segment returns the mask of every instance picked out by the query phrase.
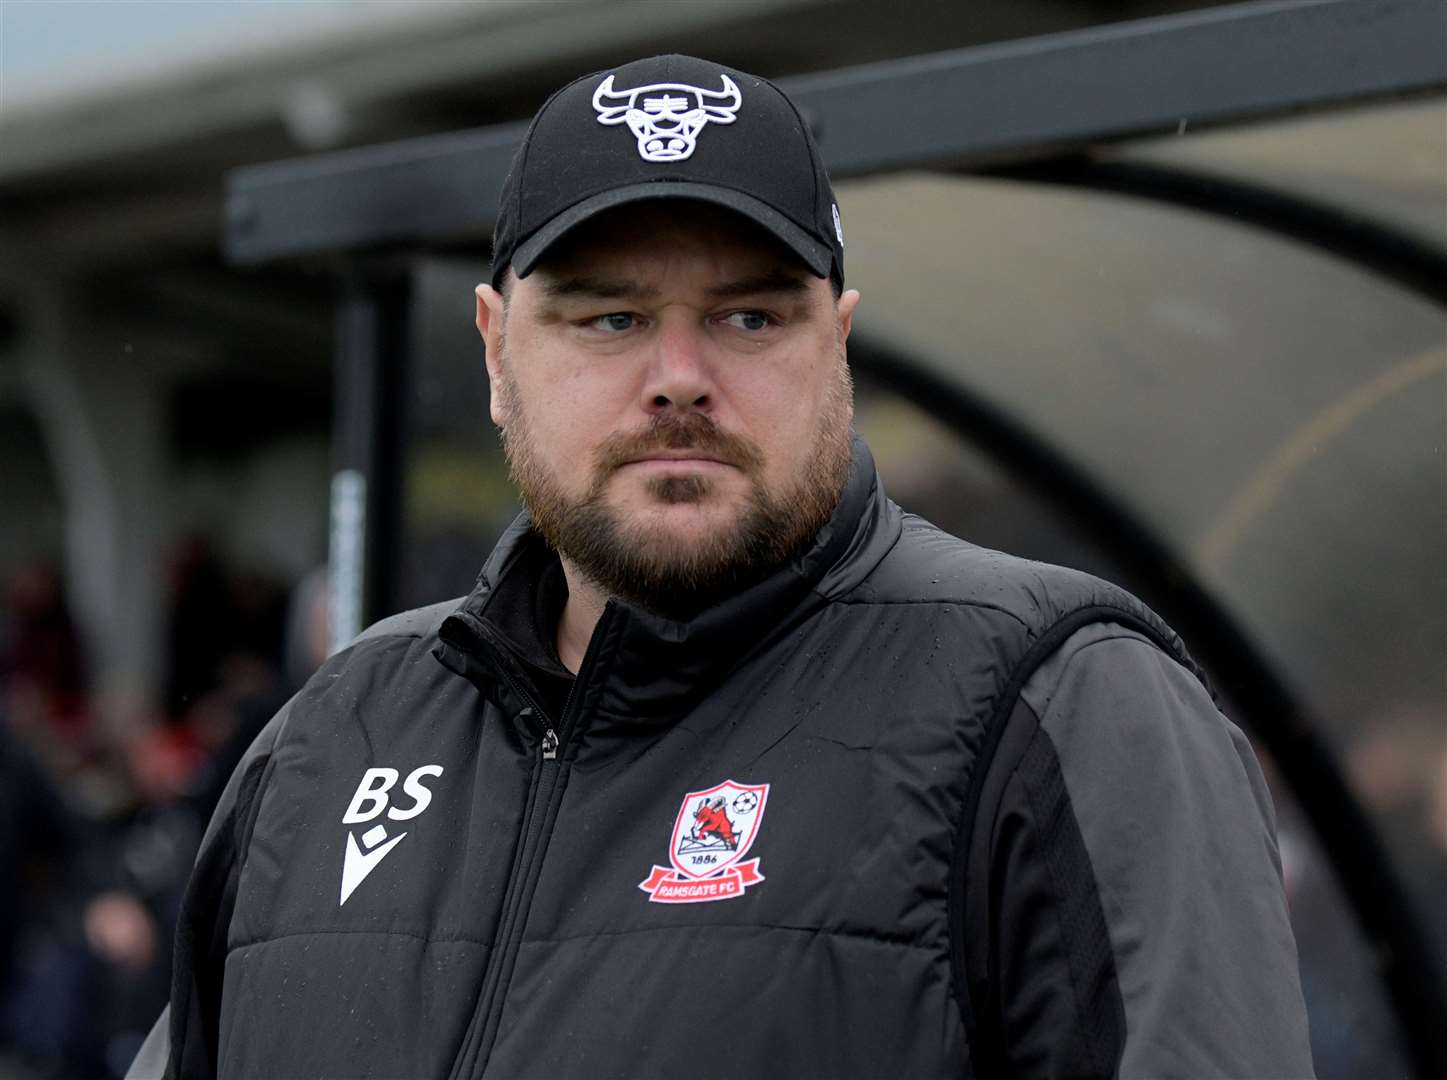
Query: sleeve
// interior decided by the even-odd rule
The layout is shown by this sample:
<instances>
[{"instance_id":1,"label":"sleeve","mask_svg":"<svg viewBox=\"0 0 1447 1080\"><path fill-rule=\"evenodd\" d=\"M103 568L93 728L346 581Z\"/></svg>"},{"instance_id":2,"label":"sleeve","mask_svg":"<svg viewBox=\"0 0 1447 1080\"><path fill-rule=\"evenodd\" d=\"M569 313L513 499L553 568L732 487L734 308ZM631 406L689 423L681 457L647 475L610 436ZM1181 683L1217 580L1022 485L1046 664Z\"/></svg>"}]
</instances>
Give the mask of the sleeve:
<instances>
[{"instance_id":1,"label":"sleeve","mask_svg":"<svg viewBox=\"0 0 1447 1080\"><path fill-rule=\"evenodd\" d=\"M222 988L228 930L260 792L273 754L295 698L268 723L237 766L208 825L186 889L178 919L174 951L170 1002L146 1039L127 1074L127 1080L209 1080L217 1075Z\"/></svg>"},{"instance_id":2,"label":"sleeve","mask_svg":"<svg viewBox=\"0 0 1447 1080\"><path fill-rule=\"evenodd\" d=\"M987 861L989 954L1004 1072L1014 1078L1098 1077L1312 1077L1313 1070L1295 947L1285 901L1272 807L1261 770L1243 733L1219 712L1199 680L1146 639L1123 627L1106 624L1080 629L1034 673L1023 689L984 785L993 799L987 834L971 844Z\"/></svg>"}]
</instances>

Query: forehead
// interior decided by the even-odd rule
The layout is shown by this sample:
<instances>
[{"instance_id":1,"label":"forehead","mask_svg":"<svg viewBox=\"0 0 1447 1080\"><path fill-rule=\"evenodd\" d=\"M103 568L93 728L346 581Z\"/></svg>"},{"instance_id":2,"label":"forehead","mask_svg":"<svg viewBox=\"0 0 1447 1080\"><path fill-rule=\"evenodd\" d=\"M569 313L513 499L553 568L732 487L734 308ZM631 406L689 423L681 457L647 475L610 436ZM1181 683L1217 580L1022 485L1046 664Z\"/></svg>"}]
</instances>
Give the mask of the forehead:
<instances>
[{"instance_id":1,"label":"forehead","mask_svg":"<svg viewBox=\"0 0 1447 1080\"><path fill-rule=\"evenodd\" d=\"M817 278L790 249L757 224L727 209L687 199L659 199L612 209L578 226L549 250L530 276L546 280L567 276L623 276L640 281L668 279L679 273L745 275L785 274L827 289L827 279Z\"/></svg>"}]
</instances>

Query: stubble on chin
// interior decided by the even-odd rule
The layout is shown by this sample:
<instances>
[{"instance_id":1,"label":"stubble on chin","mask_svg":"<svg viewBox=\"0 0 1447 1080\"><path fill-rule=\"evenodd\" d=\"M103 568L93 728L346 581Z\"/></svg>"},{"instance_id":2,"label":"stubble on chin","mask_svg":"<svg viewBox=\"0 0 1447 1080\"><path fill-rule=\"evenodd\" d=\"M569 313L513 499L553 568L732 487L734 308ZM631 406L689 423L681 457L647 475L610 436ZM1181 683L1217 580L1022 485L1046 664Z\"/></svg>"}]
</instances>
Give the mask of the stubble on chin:
<instances>
[{"instance_id":1,"label":"stubble on chin","mask_svg":"<svg viewBox=\"0 0 1447 1080\"><path fill-rule=\"evenodd\" d=\"M672 506L703 502L711 493L714 486L707 478L698 476L671 476L651 478L646 486L649 494L660 503Z\"/></svg>"}]
</instances>

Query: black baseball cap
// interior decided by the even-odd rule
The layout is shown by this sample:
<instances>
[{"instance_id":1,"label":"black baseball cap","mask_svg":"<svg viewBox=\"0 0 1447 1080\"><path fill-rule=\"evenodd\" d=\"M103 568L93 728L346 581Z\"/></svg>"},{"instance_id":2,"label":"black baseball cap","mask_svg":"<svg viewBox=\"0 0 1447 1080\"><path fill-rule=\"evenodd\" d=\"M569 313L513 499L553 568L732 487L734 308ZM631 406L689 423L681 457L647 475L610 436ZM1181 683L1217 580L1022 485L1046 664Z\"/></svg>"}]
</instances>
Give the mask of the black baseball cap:
<instances>
[{"instance_id":1,"label":"black baseball cap","mask_svg":"<svg viewBox=\"0 0 1447 1080\"><path fill-rule=\"evenodd\" d=\"M547 250L573 228L607 210L630 203L673 197L722 205L756 223L794 252L817 277L832 277L839 288L843 286L843 236L837 204L813 137L794 104L771 82L703 59L665 54L578 78L552 95L535 116L515 156L502 192L494 238L492 285L498 287L508 266L525 278Z\"/></svg>"}]
</instances>

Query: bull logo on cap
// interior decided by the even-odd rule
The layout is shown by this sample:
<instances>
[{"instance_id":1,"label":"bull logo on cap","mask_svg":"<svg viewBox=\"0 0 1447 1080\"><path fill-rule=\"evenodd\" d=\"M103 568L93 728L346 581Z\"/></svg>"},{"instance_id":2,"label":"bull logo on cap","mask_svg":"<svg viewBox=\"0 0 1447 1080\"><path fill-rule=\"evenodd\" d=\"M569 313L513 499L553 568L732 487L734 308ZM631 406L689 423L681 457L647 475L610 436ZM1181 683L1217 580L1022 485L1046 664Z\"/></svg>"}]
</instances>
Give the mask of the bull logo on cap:
<instances>
[{"instance_id":1,"label":"bull logo on cap","mask_svg":"<svg viewBox=\"0 0 1447 1080\"><path fill-rule=\"evenodd\" d=\"M626 123L636 137L640 157L649 162L668 162L688 159L696 149L698 132L708 123L732 124L736 118L742 97L737 85L728 75L722 75L723 91L712 91L682 83L660 83L617 92L613 88L614 76L610 74L596 89L592 99L600 124L609 125Z\"/></svg>"}]
</instances>

